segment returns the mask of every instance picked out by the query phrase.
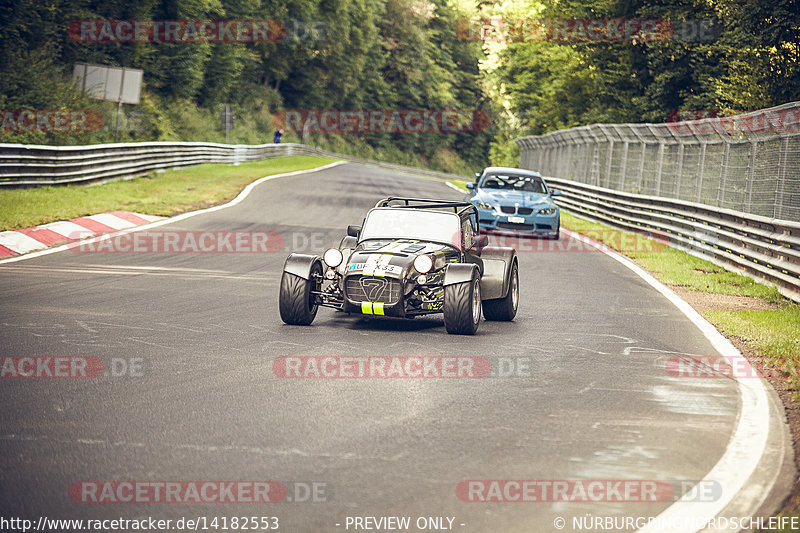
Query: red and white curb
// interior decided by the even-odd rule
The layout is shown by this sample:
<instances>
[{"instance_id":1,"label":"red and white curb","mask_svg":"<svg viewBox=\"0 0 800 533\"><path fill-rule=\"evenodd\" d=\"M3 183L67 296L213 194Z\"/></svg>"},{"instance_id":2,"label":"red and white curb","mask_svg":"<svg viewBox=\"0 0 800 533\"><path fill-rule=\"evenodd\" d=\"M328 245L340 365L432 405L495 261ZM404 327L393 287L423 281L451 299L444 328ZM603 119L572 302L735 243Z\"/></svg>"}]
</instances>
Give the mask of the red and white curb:
<instances>
[{"instance_id":1,"label":"red and white curb","mask_svg":"<svg viewBox=\"0 0 800 533\"><path fill-rule=\"evenodd\" d=\"M161 217L123 211L112 212L71 219L18 230L0 232L0 258L10 257L25 254L60 244L106 233L130 228L150 223L163 218Z\"/></svg>"}]
</instances>

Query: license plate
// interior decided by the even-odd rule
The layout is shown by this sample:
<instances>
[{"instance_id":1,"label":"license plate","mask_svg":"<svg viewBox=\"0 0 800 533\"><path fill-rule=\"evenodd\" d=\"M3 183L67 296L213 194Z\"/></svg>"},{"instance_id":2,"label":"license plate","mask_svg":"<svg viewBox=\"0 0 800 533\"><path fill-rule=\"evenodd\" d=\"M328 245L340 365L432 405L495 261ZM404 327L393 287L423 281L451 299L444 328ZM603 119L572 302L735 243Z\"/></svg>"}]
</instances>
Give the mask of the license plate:
<instances>
[{"instance_id":1,"label":"license plate","mask_svg":"<svg viewBox=\"0 0 800 533\"><path fill-rule=\"evenodd\" d=\"M522 217L510 216L508 218L508 222L513 223L524 223L525 221L526 220Z\"/></svg>"}]
</instances>

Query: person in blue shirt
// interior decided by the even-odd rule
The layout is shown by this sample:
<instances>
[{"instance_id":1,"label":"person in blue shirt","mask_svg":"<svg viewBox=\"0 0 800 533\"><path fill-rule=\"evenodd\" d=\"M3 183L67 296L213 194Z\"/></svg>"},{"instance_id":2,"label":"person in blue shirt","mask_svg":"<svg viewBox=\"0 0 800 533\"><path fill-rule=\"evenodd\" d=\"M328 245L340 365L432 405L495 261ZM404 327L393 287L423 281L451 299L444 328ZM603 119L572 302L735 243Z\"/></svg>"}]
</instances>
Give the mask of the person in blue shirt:
<instances>
[{"instance_id":1,"label":"person in blue shirt","mask_svg":"<svg viewBox=\"0 0 800 533\"><path fill-rule=\"evenodd\" d=\"M274 134L274 140L273 142L277 144L281 142L281 138L283 133L283 129L277 129Z\"/></svg>"}]
</instances>

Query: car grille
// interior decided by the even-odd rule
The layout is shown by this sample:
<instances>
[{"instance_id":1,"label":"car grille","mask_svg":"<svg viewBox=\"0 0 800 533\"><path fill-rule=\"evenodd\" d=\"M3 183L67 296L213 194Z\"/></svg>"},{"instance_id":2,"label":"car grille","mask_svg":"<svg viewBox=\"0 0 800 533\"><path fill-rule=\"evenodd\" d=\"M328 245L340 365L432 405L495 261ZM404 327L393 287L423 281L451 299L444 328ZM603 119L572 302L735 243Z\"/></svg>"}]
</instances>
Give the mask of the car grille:
<instances>
[{"instance_id":1,"label":"car grille","mask_svg":"<svg viewBox=\"0 0 800 533\"><path fill-rule=\"evenodd\" d=\"M398 302L400 298L402 284L400 280L386 277L353 275L346 278L345 283L345 293L348 299L358 302L366 301L373 302L379 302L387 304L394 304Z\"/></svg>"},{"instance_id":2,"label":"car grille","mask_svg":"<svg viewBox=\"0 0 800 533\"><path fill-rule=\"evenodd\" d=\"M534 229L534 224L525 224L502 222L498 222L497 225L498 228L513 230L517 230L530 231Z\"/></svg>"},{"instance_id":3,"label":"car grille","mask_svg":"<svg viewBox=\"0 0 800 533\"><path fill-rule=\"evenodd\" d=\"M520 207L517 211L519 215L529 215L533 212L533 208L524 207Z\"/></svg>"},{"instance_id":4,"label":"car grille","mask_svg":"<svg viewBox=\"0 0 800 533\"><path fill-rule=\"evenodd\" d=\"M513 206L501 206L501 210L503 213L510 214L514 214L515 212L515 207Z\"/></svg>"}]
</instances>

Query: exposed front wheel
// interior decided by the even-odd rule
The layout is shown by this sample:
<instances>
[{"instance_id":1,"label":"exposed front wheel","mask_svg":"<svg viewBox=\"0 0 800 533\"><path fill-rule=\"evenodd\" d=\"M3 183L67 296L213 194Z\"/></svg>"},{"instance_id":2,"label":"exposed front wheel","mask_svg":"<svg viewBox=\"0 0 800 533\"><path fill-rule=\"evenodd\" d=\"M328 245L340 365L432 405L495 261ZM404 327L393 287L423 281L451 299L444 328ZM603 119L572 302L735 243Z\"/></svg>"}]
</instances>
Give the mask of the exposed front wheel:
<instances>
[{"instance_id":1,"label":"exposed front wheel","mask_svg":"<svg viewBox=\"0 0 800 533\"><path fill-rule=\"evenodd\" d=\"M518 264L515 259L510 273L509 284L509 288L506 296L498 299L486 300L483 303L483 312L486 320L503 321L509 321L513 320L517 312L519 299L519 287Z\"/></svg>"},{"instance_id":2,"label":"exposed front wheel","mask_svg":"<svg viewBox=\"0 0 800 533\"><path fill-rule=\"evenodd\" d=\"M279 296L279 307L281 319L287 324L294 325L310 325L315 318L318 308L316 297L313 292L320 290L322 271L321 266L317 263L310 269L309 280L284 271L281 280Z\"/></svg>"},{"instance_id":3,"label":"exposed front wheel","mask_svg":"<svg viewBox=\"0 0 800 533\"><path fill-rule=\"evenodd\" d=\"M444 302L443 311L445 326L448 333L453 334L462 334L471 335L476 333L480 322L481 311L480 280L477 271L473 271L472 279L467 282L444 286Z\"/></svg>"}]
</instances>

